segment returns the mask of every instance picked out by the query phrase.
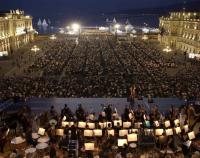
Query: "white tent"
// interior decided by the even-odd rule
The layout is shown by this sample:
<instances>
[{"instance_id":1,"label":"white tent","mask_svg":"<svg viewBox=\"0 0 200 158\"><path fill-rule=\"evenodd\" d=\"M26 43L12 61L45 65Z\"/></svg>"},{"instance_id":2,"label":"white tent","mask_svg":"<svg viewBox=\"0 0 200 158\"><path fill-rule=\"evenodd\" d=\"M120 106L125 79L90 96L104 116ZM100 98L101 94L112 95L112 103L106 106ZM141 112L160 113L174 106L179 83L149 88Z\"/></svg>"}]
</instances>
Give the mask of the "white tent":
<instances>
[{"instance_id":1,"label":"white tent","mask_svg":"<svg viewBox=\"0 0 200 158\"><path fill-rule=\"evenodd\" d=\"M48 25L45 19L44 19L42 23L42 26L48 26Z\"/></svg>"},{"instance_id":2,"label":"white tent","mask_svg":"<svg viewBox=\"0 0 200 158\"><path fill-rule=\"evenodd\" d=\"M37 25L40 26L42 25L41 19L39 18Z\"/></svg>"},{"instance_id":3,"label":"white tent","mask_svg":"<svg viewBox=\"0 0 200 158\"><path fill-rule=\"evenodd\" d=\"M115 18L114 16L113 23L117 23L116 19Z\"/></svg>"}]
</instances>

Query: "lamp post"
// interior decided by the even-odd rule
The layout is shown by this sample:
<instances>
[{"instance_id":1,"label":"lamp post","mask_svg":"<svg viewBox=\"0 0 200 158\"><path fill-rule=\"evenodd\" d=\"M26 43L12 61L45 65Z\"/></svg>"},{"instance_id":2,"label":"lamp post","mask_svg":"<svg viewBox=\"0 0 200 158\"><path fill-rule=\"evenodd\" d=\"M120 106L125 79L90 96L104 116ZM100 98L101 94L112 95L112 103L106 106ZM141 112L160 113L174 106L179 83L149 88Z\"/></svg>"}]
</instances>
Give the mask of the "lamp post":
<instances>
[{"instance_id":1,"label":"lamp post","mask_svg":"<svg viewBox=\"0 0 200 158\"><path fill-rule=\"evenodd\" d=\"M127 24L125 27L126 35L128 32L128 30L129 26Z\"/></svg>"},{"instance_id":2,"label":"lamp post","mask_svg":"<svg viewBox=\"0 0 200 158\"><path fill-rule=\"evenodd\" d=\"M115 36L117 40L117 32L120 27L120 25L119 24L115 24L114 26L115 32Z\"/></svg>"},{"instance_id":3,"label":"lamp post","mask_svg":"<svg viewBox=\"0 0 200 158\"><path fill-rule=\"evenodd\" d=\"M36 57L36 52L40 51L40 48L36 45L34 45L31 49L32 53L33 51Z\"/></svg>"},{"instance_id":4,"label":"lamp post","mask_svg":"<svg viewBox=\"0 0 200 158\"><path fill-rule=\"evenodd\" d=\"M71 26L72 29L74 33L78 32L78 35L80 35L80 31L81 27L78 23L73 23Z\"/></svg>"},{"instance_id":5,"label":"lamp post","mask_svg":"<svg viewBox=\"0 0 200 158\"><path fill-rule=\"evenodd\" d=\"M56 40L58 38L54 35L51 35L50 38L52 40Z\"/></svg>"},{"instance_id":6,"label":"lamp post","mask_svg":"<svg viewBox=\"0 0 200 158\"><path fill-rule=\"evenodd\" d=\"M31 51L35 52L35 53L41 49L36 45L34 45L31 49Z\"/></svg>"}]
</instances>

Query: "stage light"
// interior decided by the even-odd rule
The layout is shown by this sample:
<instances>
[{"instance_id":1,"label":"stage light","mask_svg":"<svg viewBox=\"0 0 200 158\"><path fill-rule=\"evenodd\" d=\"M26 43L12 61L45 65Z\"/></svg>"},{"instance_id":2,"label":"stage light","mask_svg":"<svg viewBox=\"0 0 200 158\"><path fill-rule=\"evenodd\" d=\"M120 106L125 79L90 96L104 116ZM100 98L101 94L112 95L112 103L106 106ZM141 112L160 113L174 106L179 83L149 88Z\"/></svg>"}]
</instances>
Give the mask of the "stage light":
<instances>
[{"instance_id":1,"label":"stage light","mask_svg":"<svg viewBox=\"0 0 200 158\"><path fill-rule=\"evenodd\" d=\"M79 31L80 29L80 25L77 23L73 23L71 26L74 32L75 31Z\"/></svg>"},{"instance_id":2,"label":"stage light","mask_svg":"<svg viewBox=\"0 0 200 158\"><path fill-rule=\"evenodd\" d=\"M120 25L119 24L115 24L114 27L115 29L119 29L120 27Z\"/></svg>"}]
</instances>

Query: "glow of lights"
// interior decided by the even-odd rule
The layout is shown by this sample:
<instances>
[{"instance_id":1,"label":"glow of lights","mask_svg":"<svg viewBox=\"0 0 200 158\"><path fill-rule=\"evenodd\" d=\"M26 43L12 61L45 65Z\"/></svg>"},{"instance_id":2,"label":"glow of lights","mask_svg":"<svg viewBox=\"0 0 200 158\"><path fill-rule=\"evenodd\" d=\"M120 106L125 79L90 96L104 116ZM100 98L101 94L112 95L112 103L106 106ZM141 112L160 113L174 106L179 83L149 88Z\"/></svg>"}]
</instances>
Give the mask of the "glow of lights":
<instances>
[{"instance_id":1,"label":"glow of lights","mask_svg":"<svg viewBox=\"0 0 200 158\"><path fill-rule=\"evenodd\" d=\"M27 17L27 19L31 17L29 16L25 16L26 19Z\"/></svg>"},{"instance_id":2,"label":"glow of lights","mask_svg":"<svg viewBox=\"0 0 200 158\"><path fill-rule=\"evenodd\" d=\"M73 25L71 26L74 32L75 31L76 32L80 30L80 25L76 23L73 23L75 24L71 24Z\"/></svg>"},{"instance_id":3,"label":"glow of lights","mask_svg":"<svg viewBox=\"0 0 200 158\"><path fill-rule=\"evenodd\" d=\"M132 33L135 34L137 33L136 30L132 30Z\"/></svg>"},{"instance_id":4,"label":"glow of lights","mask_svg":"<svg viewBox=\"0 0 200 158\"><path fill-rule=\"evenodd\" d=\"M124 33L120 30L116 30L116 33L118 34L122 34Z\"/></svg>"},{"instance_id":5,"label":"glow of lights","mask_svg":"<svg viewBox=\"0 0 200 158\"><path fill-rule=\"evenodd\" d=\"M189 57L190 59L194 59L196 56L196 58L200 58L200 54L189 53Z\"/></svg>"},{"instance_id":6,"label":"glow of lights","mask_svg":"<svg viewBox=\"0 0 200 158\"><path fill-rule=\"evenodd\" d=\"M8 52L6 51L0 51L0 57L7 56L8 56Z\"/></svg>"},{"instance_id":7,"label":"glow of lights","mask_svg":"<svg viewBox=\"0 0 200 158\"><path fill-rule=\"evenodd\" d=\"M155 28L151 29L150 28L150 32L155 33L159 33L159 29Z\"/></svg>"},{"instance_id":8,"label":"glow of lights","mask_svg":"<svg viewBox=\"0 0 200 158\"><path fill-rule=\"evenodd\" d=\"M40 50L40 48L38 48L35 44L31 49L31 51L36 52Z\"/></svg>"},{"instance_id":9,"label":"glow of lights","mask_svg":"<svg viewBox=\"0 0 200 158\"><path fill-rule=\"evenodd\" d=\"M173 50L168 46L162 50L165 52L171 52Z\"/></svg>"},{"instance_id":10,"label":"glow of lights","mask_svg":"<svg viewBox=\"0 0 200 158\"><path fill-rule=\"evenodd\" d=\"M99 27L99 30L102 31L108 31L110 29L107 27Z\"/></svg>"},{"instance_id":11,"label":"glow of lights","mask_svg":"<svg viewBox=\"0 0 200 158\"><path fill-rule=\"evenodd\" d=\"M27 33L25 32L23 27L19 27L17 28L16 29L16 35L21 35Z\"/></svg>"},{"instance_id":12,"label":"glow of lights","mask_svg":"<svg viewBox=\"0 0 200 158\"><path fill-rule=\"evenodd\" d=\"M131 31L133 28L133 26L129 24L130 25L126 25L125 28L126 32L131 32Z\"/></svg>"},{"instance_id":13,"label":"glow of lights","mask_svg":"<svg viewBox=\"0 0 200 158\"><path fill-rule=\"evenodd\" d=\"M143 40L147 40L148 38L147 34L146 36L145 34L142 38Z\"/></svg>"},{"instance_id":14,"label":"glow of lights","mask_svg":"<svg viewBox=\"0 0 200 158\"><path fill-rule=\"evenodd\" d=\"M59 32L59 33L64 34L64 30L62 28Z\"/></svg>"},{"instance_id":15,"label":"glow of lights","mask_svg":"<svg viewBox=\"0 0 200 158\"><path fill-rule=\"evenodd\" d=\"M130 34L130 37L135 38L138 36L134 34Z\"/></svg>"},{"instance_id":16,"label":"glow of lights","mask_svg":"<svg viewBox=\"0 0 200 158\"><path fill-rule=\"evenodd\" d=\"M66 29L69 30L70 28L70 26L66 26Z\"/></svg>"},{"instance_id":17,"label":"glow of lights","mask_svg":"<svg viewBox=\"0 0 200 158\"><path fill-rule=\"evenodd\" d=\"M51 35L50 38L52 40L54 40L58 38L54 35Z\"/></svg>"},{"instance_id":18,"label":"glow of lights","mask_svg":"<svg viewBox=\"0 0 200 158\"><path fill-rule=\"evenodd\" d=\"M143 33L149 33L151 31L147 28L144 28L142 29Z\"/></svg>"},{"instance_id":19,"label":"glow of lights","mask_svg":"<svg viewBox=\"0 0 200 158\"><path fill-rule=\"evenodd\" d=\"M16 10L16 14L20 14L20 11L18 10Z\"/></svg>"},{"instance_id":20,"label":"glow of lights","mask_svg":"<svg viewBox=\"0 0 200 158\"><path fill-rule=\"evenodd\" d=\"M120 27L120 25L119 24L115 24L114 27L115 29L119 29Z\"/></svg>"}]
</instances>

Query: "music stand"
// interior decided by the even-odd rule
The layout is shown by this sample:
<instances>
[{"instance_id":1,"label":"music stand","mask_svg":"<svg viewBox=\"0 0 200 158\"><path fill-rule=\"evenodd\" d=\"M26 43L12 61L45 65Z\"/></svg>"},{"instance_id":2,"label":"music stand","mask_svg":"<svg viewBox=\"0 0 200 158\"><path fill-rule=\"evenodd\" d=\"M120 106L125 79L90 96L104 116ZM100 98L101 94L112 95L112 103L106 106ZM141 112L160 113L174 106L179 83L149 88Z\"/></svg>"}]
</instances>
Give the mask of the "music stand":
<instances>
[{"instance_id":1,"label":"music stand","mask_svg":"<svg viewBox=\"0 0 200 158\"><path fill-rule=\"evenodd\" d=\"M119 130L119 136L121 137L129 135L128 134L128 130L122 129L123 130Z\"/></svg>"},{"instance_id":2,"label":"music stand","mask_svg":"<svg viewBox=\"0 0 200 158\"><path fill-rule=\"evenodd\" d=\"M137 142L138 141L137 134L133 134L135 133L131 134L128 134L127 137L128 142Z\"/></svg>"}]
</instances>

